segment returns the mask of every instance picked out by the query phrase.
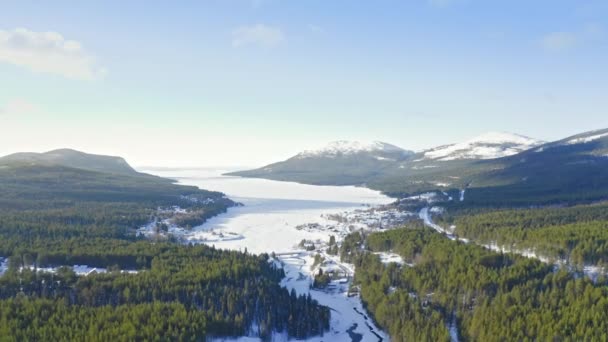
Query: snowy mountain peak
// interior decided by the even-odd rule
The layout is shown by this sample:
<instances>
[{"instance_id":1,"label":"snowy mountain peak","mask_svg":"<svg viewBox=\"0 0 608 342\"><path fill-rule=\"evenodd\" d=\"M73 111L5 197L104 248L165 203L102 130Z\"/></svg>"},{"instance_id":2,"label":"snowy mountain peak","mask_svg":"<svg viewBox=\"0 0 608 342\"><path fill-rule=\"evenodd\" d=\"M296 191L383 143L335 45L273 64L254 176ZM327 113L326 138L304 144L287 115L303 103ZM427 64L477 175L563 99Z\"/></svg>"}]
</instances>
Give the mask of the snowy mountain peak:
<instances>
[{"instance_id":1,"label":"snowy mountain peak","mask_svg":"<svg viewBox=\"0 0 608 342\"><path fill-rule=\"evenodd\" d=\"M428 150L424 152L424 159L428 159L444 161L462 159L491 159L510 156L542 144L544 142L521 135L504 132L489 132L463 142L442 146Z\"/></svg>"},{"instance_id":2,"label":"snowy mountain peak","mask_svg":"<svg viewBox=\"0 0 608 342\"><path fill-rule=\"evenodd\" d=\"M506 132L496 132L488 132L471 139L466 142L471 143L477 143L500 144L516 144L526 146L534 146L543 142L532 138L517 134Z\"/></svg>"},{"instance_id":3,"label":"snowy mountain peak","mask_svg":"<svg viewBox=\"0 0 608 342\"><path fill-rule=\"evenodd\" d=\"M340 155L350 155L362 153L381 154L392 154L396 153L403 154L404 156L413 154L413 152L405 150L394 145L379 141L367 142L340 140L329 143L325 146L318 149L308 150L304 151L297 155L297 157L302 158L320 156L327 156L334 157Z\"/></svg>"},{"instance_id":4,"label":"snowy mountain peak","mask_svg":"<svg viewBox=\"0 0 608 342\"><path fill-rule=\"evenodd\" d=\"M566 139L565 144L571 145L576 144L587 143L592 142L596 140L608 137L608 129L603 129L601 130L597 130L588 132L571 137Z\"/></svg>"}]
</instances>

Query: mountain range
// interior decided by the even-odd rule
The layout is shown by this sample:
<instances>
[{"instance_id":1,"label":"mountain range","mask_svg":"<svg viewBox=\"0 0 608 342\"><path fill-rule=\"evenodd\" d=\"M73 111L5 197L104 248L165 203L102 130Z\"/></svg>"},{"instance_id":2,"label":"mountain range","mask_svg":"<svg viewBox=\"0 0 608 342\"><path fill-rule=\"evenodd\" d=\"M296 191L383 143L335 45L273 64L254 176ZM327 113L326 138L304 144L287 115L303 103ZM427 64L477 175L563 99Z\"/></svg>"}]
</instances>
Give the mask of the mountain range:
<instances>
[{"instance_id":1,"label":"mountain range","mask_svg":"<svg viewBox=\"0 0 608 342\"><path fill-rule=\"evenodd\" d=\"M460 191L466 189L468 205L499 206L503 203L522 206L603 200L608 188L608 128L579 134L551 142L545 142L515 134L496 132L488 133L460 143L451 144L416 152L378 141L368 143L344 141L336 141L318 149L303 151L286 160L252 170L235 172L228 175L287 181L318 185L349 185L362 186L381 191L390 196L401 198L429 191L441 191L457 199ZM42 153L17 153L0 158L0 171L36 174L41 169L54 169L64 175L64 170L75 170L121 176L135 176L140 180L159 181L156 177L136 172L122 157L89 154L69 149L61 149Z\"/></svg>"},{"instance_id":2,"label":"mountain range","mask_svg":"<svg viewBox=\"0 0 608 342\"><path fill-rule=\"evenodd\" d=\"M319 149L303 151L284 161L268 165L258 169L229 173L231 175L289 181L318 185L363 185L390 176L417 174L425 175L437 168L443 169L469 163L473 161L494 159L513 155L542 144L542 141L515 134L499 132L490 132L463 142L433 148L416 153L384 142L377 141L366 143L351 141L335 141ZM442 179L441 183L448 184Z\"/></svg>"},{"instance_id":3,"label":"mountain range","mask_svg":"<svg viewBox=\"0 0 608 342\"><path fill-rule=\"evenodd\" d=\"M573 196L583 196L589 200L602 197L608 186L608 129L582 133L553 142L545 142L520 135L500 132L492 132L458 143L433 148L415 153L386 143L376 142L368 144L352 142L336 142L317 150L302 152L287 160L256 169L231 173L236 176L261 178L321 185L351 185L366 186L396 197L401 197L426 191L458 191L466 188L472 201L477 197L480 204L495 204L507 198L511 201L520 201L521 205L562 202Z\"/></svg>"}]
</instances>

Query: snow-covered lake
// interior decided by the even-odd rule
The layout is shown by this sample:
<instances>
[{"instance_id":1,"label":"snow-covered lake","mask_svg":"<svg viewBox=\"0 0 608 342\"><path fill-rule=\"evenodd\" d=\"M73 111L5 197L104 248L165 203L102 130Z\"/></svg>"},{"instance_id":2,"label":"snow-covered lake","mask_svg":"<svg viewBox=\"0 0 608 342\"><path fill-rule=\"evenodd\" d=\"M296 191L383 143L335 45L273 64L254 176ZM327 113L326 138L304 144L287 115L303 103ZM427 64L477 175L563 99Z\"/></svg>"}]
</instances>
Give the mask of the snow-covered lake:
<instances>
[{"instance_id":1,"label":"snow-covered lake","mask_svg":"<svg viewBox=\"0 0 608 342\"><path fill-rule=\"evenodd\" d=\"M246 247L249 252L257 253L284 252L293 251L295 246L303 239L313 240L320 239L327 241L331 232L312 232L295 229L299 225L313 223L328 223L327 219L320 217L324 214L339 213L350 210L360 209L367 205L388 204L394 200L376 191L364 188L349 186L342 187L334 186L317 186L288 182L282 182L267 180L224 176L220 175L230 170L196 169L194 170L144 170L144 172L178 180L182 184L196 186L203 189L223 192L231 199L244 204L244 206L229 209L227 213L211 219L202 226L196 228L189 234L193 239L211 229L241 235L243 239L233 239L226 241L214 241L212 244L219 248L242 250Z\"/></svg>"},{"instance_id":2,"label":"snow-covered lake","mask_svg":"<svg viewBox=\"0 0 608 342\"><path fill-rule=\"evenodd\" d=\"M294 289L300 294L308 293L321 304L330 307L332 312L331 329L325 336L310 339L310 341L388 341L387 336L375 326L363 308L358 297L348 297L344 289L348 284L341 286L341 290L330 292L310 290L313 259L312 254L301 250L297 245L302 239L328 241L331 232L320 230L309 231L295 228L302 225L313 223L328 224L327 215L342 213L371 206L392 203L392 199L370 189L348 186L344 187L303 185L297 183L221 176L226 170L193 169L187 170L143 170L142 171L177 180L182 184L191 185L204 189L223 192L230 198L245 205L230 209L227 213L218 216L189 232L187 238L197 239L197 235L208 234L209 230L224 232L242 238L208 242L219 248L242 250L255 253L291 253L298 251L293 254L279 256L287 275L281 284L289 289ZM353 269L352 265L340 264L352 277ZM283 342L284 336L277 335L274 340ZM258 339L242 338L237 341L249 341ZM338 264L339 260L332 258Z\"/></svg>"}]
</instances>

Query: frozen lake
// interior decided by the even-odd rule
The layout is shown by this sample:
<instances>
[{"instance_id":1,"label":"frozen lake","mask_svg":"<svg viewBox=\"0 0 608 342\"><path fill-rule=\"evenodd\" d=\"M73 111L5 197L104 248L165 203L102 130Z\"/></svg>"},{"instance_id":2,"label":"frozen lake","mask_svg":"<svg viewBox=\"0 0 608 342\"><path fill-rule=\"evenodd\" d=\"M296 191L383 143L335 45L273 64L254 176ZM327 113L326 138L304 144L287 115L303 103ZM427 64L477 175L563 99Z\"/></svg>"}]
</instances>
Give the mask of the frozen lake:
<instances>
[{"instance_id":1,"label":"frozen lake","mask_svg":"<svg viewBox=\"0 0 608 342\"><path fill-rule=\"evenodd\" d=\"M302 239L316 240L317 239L328 240L330 233L320 232L309 232L295 229L299 225L310 223L323 223L327 221L320 215L358 209L368 205L388 204L393 200L374 190L357 187L317 186L267 180L224 176L220 175L231 170L186 169L182 170L144 170L146 172L178 180L181 184L197 186L202 189L224 192L231 199L244 204L244 206L229 209L227 213L213 218L200 227L195 228L190 234L195 239L198 233L212 229L237 234L245 238L227 241L216 241L211 244L219 248L242 250L246 247L249 252L257 253L284 252L292 251Z\"/></svg>"}]
</instances>

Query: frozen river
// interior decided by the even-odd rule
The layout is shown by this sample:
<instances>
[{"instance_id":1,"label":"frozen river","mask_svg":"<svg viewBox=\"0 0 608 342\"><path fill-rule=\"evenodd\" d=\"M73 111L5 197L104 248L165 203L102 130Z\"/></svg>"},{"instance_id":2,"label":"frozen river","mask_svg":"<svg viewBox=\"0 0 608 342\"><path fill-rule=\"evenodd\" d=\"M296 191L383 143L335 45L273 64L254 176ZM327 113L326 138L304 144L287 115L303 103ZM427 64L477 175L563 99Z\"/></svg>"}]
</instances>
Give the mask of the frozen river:
<instances>
[{"instance_id":1,"label":"frozen river","mask_svg":"<svg viewBox=\"0 0 608 342\"><path fill-rule=\"evenodd\" d=\"M376 191L358 187L314 186L295 183L235 177L221 176L226 170L195 169L183 170L143 170L146 172L178 180L180 184L191 185L204 189L223 192L230 198L245 205L229 209L227 213L218 216L187 233L189 238L196 239L198 235L202 236L211 230L240 238L209 242L219 248L242 250L255 253L288 253L296 251L296 253L279 257L287 275L282 284L289 289L294 289L300 294L310 293L312 297L332 310L331 330L323 337L314 338L309 341L388 341L387 336L376 327L370 320L357 297L347 297L346 291L348 284L341 286L339 290L332 292L310 290L313 258L311 253L303 252L297 245L302 239L327 241L333 233L321 230L309 231L295 228L301 225L313 223L327 224L326 214L341 213L376 205L387 204L394 200ZM333 260L352 276L352 266L339 263L338 259ZM274 336L276 341L286 340L283 336ZM240 342L258 339L241 338Z\"/></svg>"}]
</instances>

